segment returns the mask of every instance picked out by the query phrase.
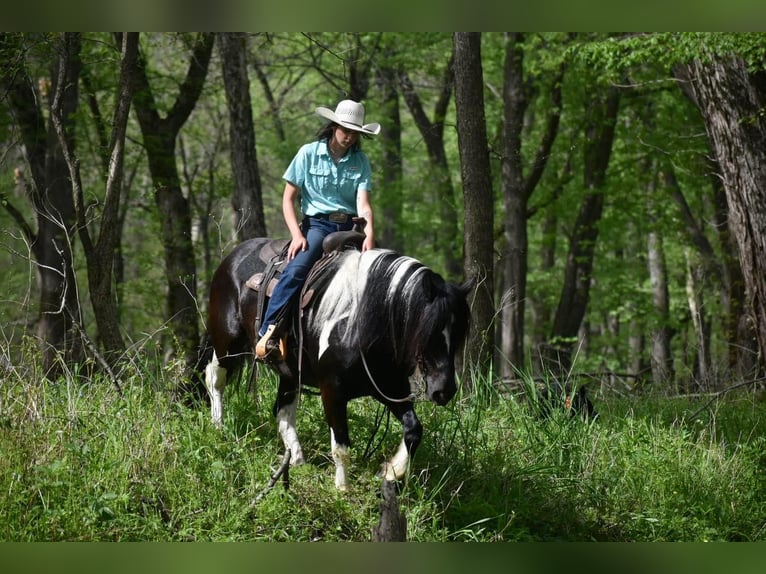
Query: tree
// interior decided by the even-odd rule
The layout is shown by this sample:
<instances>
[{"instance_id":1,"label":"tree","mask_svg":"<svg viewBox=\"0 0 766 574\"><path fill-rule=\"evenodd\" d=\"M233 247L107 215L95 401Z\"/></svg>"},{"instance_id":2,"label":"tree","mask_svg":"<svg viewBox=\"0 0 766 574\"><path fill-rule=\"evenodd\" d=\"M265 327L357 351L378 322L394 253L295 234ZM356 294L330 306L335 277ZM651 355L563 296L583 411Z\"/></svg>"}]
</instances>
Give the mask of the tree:
<instances>
[{"instance_id":1,"label":"tree","mask_svg":"<svg viewBox=\"0 0 766 574\"><path fill-rule=\"evenodd\" d=\"M452 94L454 79L453 60L452 56L444 68L434 106L433 120L429 119L420 96L407 69L400 67L398 75L400 92L425 143L430 165L430 172L426 181L434 186L439 205L440 235L442 239L439 246L444 256L444 263L447 277L453 280L462 274L461 258L456 255L454 248L455 240L459 237L458 228L458 214L455 204L455 196L449 169L444 136L445 119Z\"/></svg>"},{"instance_id":2,"label":"tree","mask_svg":"<svg viewBox=\"0 0 766 574\"><path fill-rule=\"evenodd\" d=\"M31 182L25 182L36 215L36 232L10 200L4 197L2 202L26 237L34 257L39 289L39 319L37 332L41 346L43 371L53 378L61 369L57 361L60 352L67 364L81 361L84 355L82 342L74 326L81 323L81 312L73 265L73 245L75 213L68 169L52 122L46 125L43 102L59 92L59 108L67 140L73 139L78 97L79 60L75 58L68 61L62 77L55 73L56 58L51 59L51 78L43 77L38 83L32 80L24 56L36 54L39 47L51 49L41 37L2 33L0 37L0 80L7 95L9 107L20 130L24 153L31 175Z\"/></svg>"},{"instance_id":3,"label":"tree","mask_svg":"<svg viewBox=\"0 0 766 574\"><path fill-rule=\"evenodd\" d=\"M229 143L232 169L235 185L231 198L236 220L235 225L239 241L267 235L263 209L262 191L258 164L248 75L246 58L247 52L247 35L243 33L218 33L218 40L222 63L223 75L229 118Z\"/></svg>"},{"instance_id":4,"label":"tree","mask_svg":"<svg viewBox=\"0 0 766 574\"><path fill-rule=\"evenodd\" d=\"M558 132L561 110L561 95L564 67L561 63L552 75L550 86L550 102L543 131L532 168L525 175L522 148L522 140L526 113L536 81L524 76L524 34L508 32L505 36L505 47L503 85L503 117L501 165L503 194L503 204L505 209L504 224L503 291L501 302L501 373L504 378L513 377L513 365L521 366L524 359L525 313L528 255L527 221L529 201L544 171Z\"/></svg>"},{"instance_id":5,"label":"tree","mask_svg":"<svg viewBox=\"0 0 766 574\"><path fill-rule=\"evenodd\" d=\"M404 241L401 226L397 224L402 221L403 178L402 155L402 127L399 96L397 89L396 71L390 64L384 63L377 70L377 79L379 88L382 94L381 123L384 127L379 137L382 154L383 174L380 188L386 190L375 203L381 206L383 217L383 224L380 245L400 252L404 250Z\"/></svg>"},{"instance_id":6,"label":"tree","mask_svg":"<svg viewBox=\"0 0 766 574\"><path fill-rule=\"evenodd\" d=\"M177 97L164 117L152 90L148 74L148 64L144 56L139 56L135 67L136 87L134 106L143 137L143 142L154 187L156 205L162 215L162 239L164 250L167 281L167 319L184 364L191 368L196 364L199 341L199 332L196 302L196 269L195 254L191 239L191 219L189 202L182 192L176 161L176 140L180 130L193 110L202 91L211 57L215 36L212 32L198 35L194 42L186 75L179 88Z\"/></svg>"},{"instance_id":7,"label":"tree","mask_svg":"<svg viewBox=\"0 0 766 574\"><path fill-rule=\"evenodd\" d=\"M720 172L729 208L729 228L736 239L746 292L749 317L758 342L761 368L766 356L766 117L763 112L766 102L766 73L761 69L750 70L742 57L730 56L710 59L696 58L689 65L689 86L705 122L706 129Z\"/></svg>"},{"instance_id":8,"label":"tree","mask_svg":"<svg viewBox=\"0 0 766 574\"><path fill-rule=\"evenodd\" d=\"M553 326L550 343L554 352L552 369L555 373L562 368L565 372L570 366L572 349L586 313L591 286L594 255L599 232L598 224L603 212L604 202L604 186L614 138L616 120L619 107L620 94L617 88L611 87L595 91L587 98L585 114L585 141L583 163L583 181L585 192L569 242L569 249L565 266L563 283Z\"/></svg>"},{"instance_id":9,"label":"tree","mask_svg":"<svg viewBox=\"0 0 766 574\"><path fill-rule=\"evenodd\" d=\"M109 148L108 172L106 176L106 192L104 197L98 238L94 243L89 230L78 161L73 140L67 137L63 105L63 87L70 67L79 60L80 40L79 34L69 33L64 34L60 53L59 76L51 109L51 115L70 174L79 235L86 258L91 299L98 328L99 338L104 346L107 362L112 364L124 350L124 344L120 330L114 281L113 266L116 250L120 240L119 210L123 178L125 136L132 96L133 86L132 76L138 51L138 33L129 33L121 35L121 67Z\"/></svg>"},{"instance_id":10,"label":"tree","mask_svg":"<svg viewBox=\"0 0 766 574\"><path fill-rule=\"evenodd\" d=\"M649 158L645 163L651 176L647 185L647 196L649 228L647 235L647 265L651 287L652 300L656 318L655 325L651 334L652 345L650 362L653 381L659 383L672 381L674 377L671 349L671 342L672 334L669 323L670 311L670 299L668 283L668 275L663 236L656 223L660 209L659 205L657 185L656 163Z\"/></svg>"},{"instance_id":11,"label":"tree","mask_svg":"<svg viewBox=\"0 0 766 574\"><path fill-rule=\"evenodd\" d=\"M455 33L453 37L454 46L455 96L465 215L464 232L464 266L466 275L477 280L475 298L472 304L472 329L477 336L470 337L467 350L470 363L482 372L490 365L493 351L494 283L493 268L494 264L493 231L494 227L493 208L494 202L484 110L483 83L481 59L481 33Z\"/></svg>"}]
</instances>

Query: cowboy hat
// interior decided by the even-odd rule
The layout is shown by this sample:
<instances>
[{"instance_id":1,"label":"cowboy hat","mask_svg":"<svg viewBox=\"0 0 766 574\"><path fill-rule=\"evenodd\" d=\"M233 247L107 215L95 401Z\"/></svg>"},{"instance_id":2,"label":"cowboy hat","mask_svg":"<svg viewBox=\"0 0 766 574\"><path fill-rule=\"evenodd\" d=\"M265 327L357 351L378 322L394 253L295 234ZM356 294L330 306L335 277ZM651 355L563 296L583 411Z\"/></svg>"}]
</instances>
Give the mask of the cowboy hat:
<instances>
[{"instance_id":1,"label":"cowboy hat","mask_svg":"<svg viewBox=\"0 0 766 574\"><path fill-rule=\"evenodd\" d=\"M380 131L381 127L379 123L374 123L364 124L364 118L365 114L364 107L361 103L350 100L343 100L338 103L334 112L328 108L324 107L317 107L316 112L319 116L346 128L350 129L371 135L377 135Z\"/></svg>"}]
</instances>

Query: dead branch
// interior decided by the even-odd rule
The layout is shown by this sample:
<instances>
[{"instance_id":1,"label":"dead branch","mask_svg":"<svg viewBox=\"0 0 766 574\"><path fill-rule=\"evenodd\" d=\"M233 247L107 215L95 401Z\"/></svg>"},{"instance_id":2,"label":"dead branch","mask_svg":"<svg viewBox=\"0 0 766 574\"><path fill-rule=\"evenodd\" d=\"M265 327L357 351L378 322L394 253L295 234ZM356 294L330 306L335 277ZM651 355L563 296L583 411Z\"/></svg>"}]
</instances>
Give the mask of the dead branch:
<instances>
[{"instance_id":1,"label":"dead branch","mask_svg":"<svg viewBox=\"0 0 766 574\"><path fill-rule=\"evenodd\" d=\"M285 490L289 489L289 468L291 453L289 449L286 449L279 467L275 473L272 476L268 484L256 497L252 504L253 506L259 502L276 484L280 477L282 477Z\"/></svg>"}]
</instances>

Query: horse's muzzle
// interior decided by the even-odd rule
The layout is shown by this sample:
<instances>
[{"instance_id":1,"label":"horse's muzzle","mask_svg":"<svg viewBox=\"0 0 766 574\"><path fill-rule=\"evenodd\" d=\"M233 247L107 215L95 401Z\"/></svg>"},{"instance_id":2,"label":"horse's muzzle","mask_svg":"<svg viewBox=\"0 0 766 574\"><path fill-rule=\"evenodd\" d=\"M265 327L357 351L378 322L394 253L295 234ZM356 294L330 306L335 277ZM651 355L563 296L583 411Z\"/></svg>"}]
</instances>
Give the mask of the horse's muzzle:
<instances>
[{"instance_id":1,"label":"horse's muzzle","mask_svg":"<svg viewBox=\"0 0 766 574\"><path fill-rule=\"evenodd\" d=\"M449 388L440 388L428 393L429 399L433 402L439 406L443 406L447 404L452 398L456 392L456 388L453 384L453 386Z\"/></svg>"}]
</instances>

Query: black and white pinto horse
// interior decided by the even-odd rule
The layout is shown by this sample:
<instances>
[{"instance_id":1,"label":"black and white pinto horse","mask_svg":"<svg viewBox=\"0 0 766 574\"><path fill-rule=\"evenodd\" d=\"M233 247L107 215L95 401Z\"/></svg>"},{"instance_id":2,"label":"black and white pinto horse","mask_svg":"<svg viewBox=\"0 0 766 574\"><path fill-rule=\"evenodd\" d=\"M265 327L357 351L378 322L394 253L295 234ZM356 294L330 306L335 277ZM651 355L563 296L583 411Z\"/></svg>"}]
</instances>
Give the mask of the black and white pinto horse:
<instances>
[{"instance_id":1,"label":"black and white pinto horse","mask_svg":"<svg viewBox=\"0 0 766 574\"><path fill-rule=\"evenodd\" d=\"M456 393L455 358L467 335L470 319L467 297L472 281L456 287L417 260L380 248L362 253L355 249L332 251L322 273L304 289L300 312L295 314L287 338L287 356L285 362L268 364L280 375L274 413L280 434L293 465L305 462L296 430L296 411L302 385L318 388L331 437L331 452L335 465L335 485L341 492L348 489L347 465L351 456L346 404L355 397L372 396L388 408L403 425L403 439L394 456L382 466L382 474L388 481L401 479L422 438L423 428L415 412L410 377L424 380L426 397L438 405L446 405ZM243 356L252 356L257 337L256 324L259 300L258 293L246 285L250 277L264 270L267 264L261 254L273 241L260 237L242 242L223 260L212 279L207 330L214 353L205 370L205 382L211 401L212 422L221 425L223 396L227 376Z\"/></svg>"}]
</instances>

